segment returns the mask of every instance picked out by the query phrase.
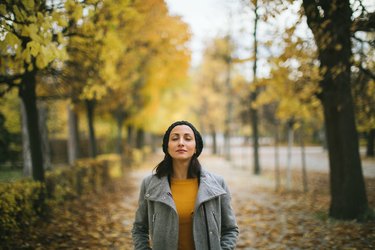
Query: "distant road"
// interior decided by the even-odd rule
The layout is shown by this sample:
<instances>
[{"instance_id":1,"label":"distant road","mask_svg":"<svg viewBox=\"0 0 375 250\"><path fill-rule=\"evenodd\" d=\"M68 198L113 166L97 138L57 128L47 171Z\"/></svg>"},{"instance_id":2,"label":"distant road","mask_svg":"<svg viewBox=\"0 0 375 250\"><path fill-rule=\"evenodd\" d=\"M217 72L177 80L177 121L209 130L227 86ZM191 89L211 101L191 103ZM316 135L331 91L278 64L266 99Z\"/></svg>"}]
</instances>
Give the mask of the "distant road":
<instances>
[{"instance_id":1,"label":"distant road","mask_svg":"<svg viewBox=\"0 0 375 250\"><path fill-rule=\"evenodd\" d=\"M307 170L313 171L328 172L329 168L328 152L319 146L309 146L305 148ZM231 147L231 161L235 167L244 168L253 168L253 149L249 146L244 146L239 143L234 143L235 145ZM260 146L260 160L261 168L267 169L274 168L275 164L275 148L272 146ZM363 172L365 177L375 178L375 159L362 159L362 166ZM301 147L292 147L292 155L291 168L301 168L302 164L301 151ZM281 169L287 167L287 146L279 146L279 160ZM208 147L204 149L204 154L210 154L212 149ZM361 155L364 155L364 149L361 149Z\"/></svg>"}]
</instances>

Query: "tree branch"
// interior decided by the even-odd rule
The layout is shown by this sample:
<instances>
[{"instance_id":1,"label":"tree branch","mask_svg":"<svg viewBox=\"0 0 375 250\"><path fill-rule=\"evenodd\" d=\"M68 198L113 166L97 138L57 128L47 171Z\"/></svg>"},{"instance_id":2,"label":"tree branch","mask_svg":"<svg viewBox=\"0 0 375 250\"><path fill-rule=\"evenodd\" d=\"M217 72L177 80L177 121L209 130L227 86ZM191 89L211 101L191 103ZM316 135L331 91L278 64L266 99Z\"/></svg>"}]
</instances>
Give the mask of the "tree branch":
<instances>
[{"instance_id":1,"label":"tree branch","mask_svg":"<svg viewBox=\"0 0 375 250\"><path fill-rule=\"evenodd\" d=\"M361 65L361 63L357 64L359 65L356 65L364 74L368 76L372 79L375 80L375 74L371 71L365 68Z\"/></svg>"},{"instance_id":2,"label":"tree branch","mask_svg":"<svg viewBox=\"0 0 375 250\"><path fill-rule=\"evenodd\" d=\"M0 84L5 83L7 84L5 85L8 85L12 87L19 86L13 82L22 78L22 75L21 74L17 74L17 75L8 76L0 75Z\"/></svg>"},{"instance_id":3,"label":"tree branch","mask_svg":"<svg viewBox=\"0 0 375 250\"><path fill-rule=\"evenodd\" d=\"M1 90L0 91L0 98L2 97L8 92L15 87L19 87L20 85L14 83L14 81L20 79L21 77L21 75L16 75L9 77L1 75L0 76L0 86L3 85L5 85L5 89Z\"/></svg>"},{"instance_id":4,"label":"tree branch","mask_svg":"<svg viewBox=\"0 0 375 250\"><path fill-rule=\"evenodd\" d=\"M1 98L13 88L11 86L7 86L5 90L0 91L0 98Z\"/></svg>"},{"instance_id":5,"label":"tree branch","mask_svg":"<svg viewBox=\"0 0 375 250\"><path fill-rule=\"evenodd\" d=\"M351 29L353 33L360 31L367 32L375 32L375 12L371 12L373 13L367 13L366 15L358 17L358 18L354 20L352 25Z\"/></svg>"},{"instance_id":6,"label":"tree branch","mask_svg":"<svg viewBox=\"0 0 375 250\"><path fill-rule=\"evenodd\" d=\"M315 1L313 0L303 0L303 6L306 18L307 18L307 23L310 28L313 32L315 34L317 33L319 25L322 21L322 19L319 12L318 7Z\"/></svg>"}]
</instances>

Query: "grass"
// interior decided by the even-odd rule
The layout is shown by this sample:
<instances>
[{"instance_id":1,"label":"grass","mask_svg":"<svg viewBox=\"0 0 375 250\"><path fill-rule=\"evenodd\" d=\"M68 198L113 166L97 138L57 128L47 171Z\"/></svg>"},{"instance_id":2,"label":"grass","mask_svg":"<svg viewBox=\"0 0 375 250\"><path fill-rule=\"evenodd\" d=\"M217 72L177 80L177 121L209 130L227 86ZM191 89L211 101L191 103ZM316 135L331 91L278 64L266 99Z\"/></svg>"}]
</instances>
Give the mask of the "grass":
<instances>
[{"instance_id":1,"label":"grass","mask_svg":"<svg viewBox=\"0 0 375 250\"><path fill-rule=\"evenodd\" d=\"M22 177L23 179L23 170L21 169L14 169L6 167L0 167L0 182L9 182L21 179Z\"/></svg>"}]
</instances>

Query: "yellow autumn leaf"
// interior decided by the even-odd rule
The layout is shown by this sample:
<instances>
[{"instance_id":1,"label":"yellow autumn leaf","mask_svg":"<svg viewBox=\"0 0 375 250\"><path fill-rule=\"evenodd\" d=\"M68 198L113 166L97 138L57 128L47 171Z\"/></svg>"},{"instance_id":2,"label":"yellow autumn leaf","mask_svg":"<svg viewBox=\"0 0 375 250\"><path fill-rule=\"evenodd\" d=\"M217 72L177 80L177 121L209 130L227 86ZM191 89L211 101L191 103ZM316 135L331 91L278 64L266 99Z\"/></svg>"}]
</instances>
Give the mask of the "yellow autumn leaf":
<instances>
[{"instance_id":1,"label":"yellow autumn leaf","mask_svg":"<svg viewBox=\"0 0 375 250\"><path fill-rule=\"evenodd\" d=\"M28 64L27 69L27 71L31 72L34 68L33 64Z\"/></svg>"},{"instance_id":2,"label":"yellow autumn leaf","mask_svg":"<svg viewBox=\"0 0 375 250\"><path fill-rule=\"evenodd\" d=\"M56 22L57 22L58 25L62 27L66 27L68 23L67 18L60 13L55 11L53 12L52 13L52 20Z\"/></svg>"},{"instance_id":3,"label":"yellow autumn leaf","mask_svg":"<svg viewBox=\"0 0 375 250\"><path fill-rule=\"evenodd\" d=\"M3 15L7 14L6 7L6 5L2 4L0 4L0 14Z\"/></svg>"},{"instance_id":4,"label":"yellow autumn leaf","mask_svg":"<svg viewBox=\"0 0 375 250\"><path fill-rule=\"evenodd\" d=\"M22 3L28 11L32 11L34 9L35 5L34 0L23 0Z\"/></svg>"},{"instance_id":5,"label":"yellow autumn leaf","mask_svg":"<svg viewBox=\"0 0 375 250\"><path fill-rule=\"evenodd\" d=\"M76 21L78 21L80 18L81 20L83 9L81 5L77 5L76 7L75 5L74 11L72 15L73 19Z\"/></svg>"},{"instance_id":6,"label":"yellow autumn leaf","mask_svg":"<svg viewBox=\"0 0 375 250\"><path fill-rule=\"evenodd\" d=\"M7 49L7 45L8 47L9 45L13 47L18 46L20 43L21 42L17 36L10 32L9 31L6 35L5 39L4 40L1 44L2 48L2 50Z\"/></svg>"},{"instance_id":7,"label":"yellow autumn leaf","mask_svg":"<svg viewBox=\"0 0 375 250\"><path fill-rule=\"evenodd\" d=\"M30 52L31 55L35 57L37 56L40 50L40 44L35 41L29 41L31 42L27 43L27 48Z\"/></svg>"},{"instance_id":8,"label":"yellow autumn leaf","mask_svg":"<svg viewBox=\"0 0 375 250\"><path fill-rule=\"evenodd\" d=\"M31 55L29 50L23 50L21 55L21 59L28 64L32 63L31 62Z\"/></svg>"},{"instance_id":9,"label":"yellow autumn leaf","mask_svg":"<svg viewBox=\"0 0 375 250\"><path fill-rule=\"evenodd\" d=\"M37 22L37 20L36 16L32 15L31 15L27 17L28 22L33 23Z\"/></svg>"},{"instance_id":10,"label":"yellow autumn leaf","mask_svg":"<svg viewBox=\"0 0 375 250\"><path fill-rule=\"evenodd\" d=\"M26 13L22 13L23 11L19 9L20 8L16 5L13 5L12 7L14 15L15 15L15 19L20 21L24 21L24 18L28 16L27 15L23 15Z\"/></svg>"}]
</instances>

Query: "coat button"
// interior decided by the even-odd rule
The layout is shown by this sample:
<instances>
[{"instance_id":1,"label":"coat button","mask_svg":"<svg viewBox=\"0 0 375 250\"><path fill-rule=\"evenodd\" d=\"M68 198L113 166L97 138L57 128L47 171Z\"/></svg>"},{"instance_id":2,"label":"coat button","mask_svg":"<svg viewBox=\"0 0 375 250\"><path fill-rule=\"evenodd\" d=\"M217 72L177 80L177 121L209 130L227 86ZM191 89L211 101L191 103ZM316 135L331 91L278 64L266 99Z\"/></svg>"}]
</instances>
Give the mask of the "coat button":
<instances>
[{"instance_id":1,"label":"coat button","mask_svg":"<svg viewBox=\"0 0 375 250\"><path fill-rule=\"evenodd\" d=\"M211 231L208 233L212 234L214 232Z\"/></svg>"},{"instance_id":2,"label":"coat button","mask_svg":"<svg viewBox=\"0 0 375 250\"><path fill-rule=\"evenodd\" d=\"M145 196L147 198L151 197L149 196L151 195L147 193Z\"/></svg>"}]
</instances>

